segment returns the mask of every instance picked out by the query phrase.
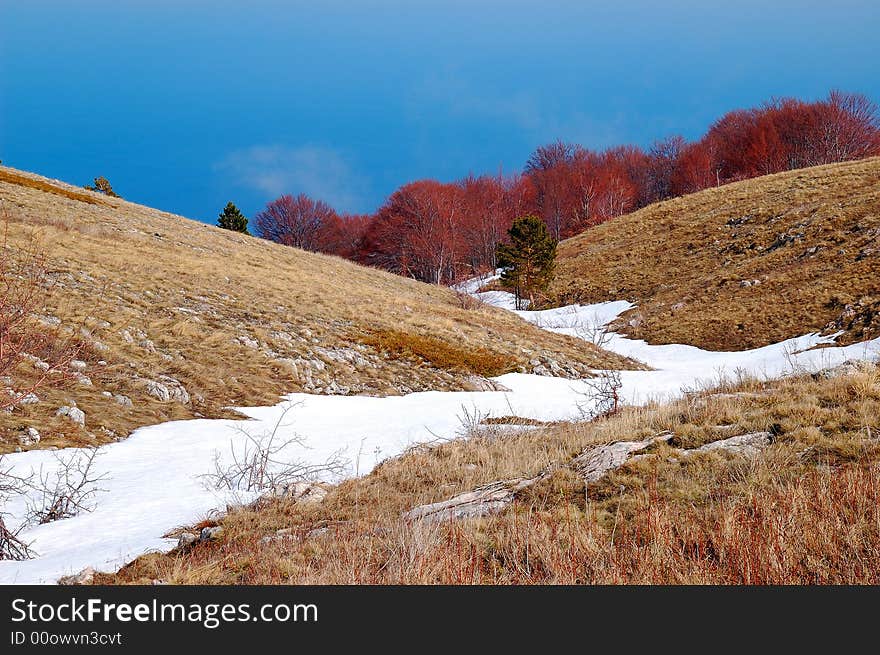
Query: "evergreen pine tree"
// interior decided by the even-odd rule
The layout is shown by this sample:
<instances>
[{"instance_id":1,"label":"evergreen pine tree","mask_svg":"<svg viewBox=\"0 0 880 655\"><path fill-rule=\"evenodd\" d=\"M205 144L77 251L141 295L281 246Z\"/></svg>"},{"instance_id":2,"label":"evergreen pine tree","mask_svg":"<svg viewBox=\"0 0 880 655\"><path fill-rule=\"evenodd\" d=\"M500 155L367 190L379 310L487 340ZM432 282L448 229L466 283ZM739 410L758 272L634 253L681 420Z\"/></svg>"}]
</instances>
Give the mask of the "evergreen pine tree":
<instances>
[{"instance_id":1,"label":"evergreen pine tree","mask_svg":"<svg viewBox=\"0 0 880 655\"><path fill-rule=\"evenodd\" d=\"M246 234L250 234L248 230L248 220L237 207L234 203L230 201L219 215L218 221L217 225L222 228L235 231Z\"/></svg>"},{"instance_id":2,"label":"evergreen pine tree","mask_svg":"<svg viewBox=\"0 0 880 655\"><path fill-rule=\"evenodd\" d=\"M501 282L515 291L517 309L522 309L522 301L525 296L533 303L536 292L545 290L552 278L555 266L557 242L550 234L544 222L535 216L526 216L515 219L509 231L510 244L499 243L496 248L498 265L502 269Z\"/></svg>"}]
</instances>

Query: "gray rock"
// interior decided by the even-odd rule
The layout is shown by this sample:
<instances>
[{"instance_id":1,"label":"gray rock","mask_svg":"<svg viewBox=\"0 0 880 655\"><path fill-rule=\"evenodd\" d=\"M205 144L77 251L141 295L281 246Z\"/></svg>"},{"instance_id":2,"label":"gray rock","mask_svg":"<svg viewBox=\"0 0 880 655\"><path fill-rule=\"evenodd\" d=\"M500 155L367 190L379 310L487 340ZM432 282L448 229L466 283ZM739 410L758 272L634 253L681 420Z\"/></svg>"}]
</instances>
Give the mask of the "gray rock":
<instances>
[{"instance_id":1,"label":"gray rock","mask_svg":"<svg viewBox=\"0 0 880 655\"><path fill-rule=\"evenodd\" d=\"M492 380L476 375L471 375L466 378L465 383L468 389L474 391L496 391L509 392L510 389Z\"/></svg>"},{"instance_id":2,"label":"gray rock","mask_svg":"<svg viewBox=\"0 0 880 655\"><path fill-rule=\"evenodd\" d=\"M262 545L267 545L273 543L290 540L294 538L294 534L290 528L285 528L278 530L273 534L262 537L258 542Z\"/></svg>"},{"instance_id":3,"label":"gray rock","mask_svg":"<svg viewBox=\"0 0 880 655\"><path fill-rule=\"evenodd\" d=\"M57 410L55 415L65 417L77 424L84 426L85 424L85 415L83 411L76 407L62 406Z\"/></svg>"},{"instance_id":4,"label":"gray rock","mask_svg":"<svg viewBox=\"0 0 880 655\"><path fill-rule=\"evenodd\" d=\"M445 501L418 506L401 515L404 520L413 521L440 522L485 516L498 513L508 506L515 498L518 492L532 485L544 476L540 475L529 480L520 478L495 482L478 488L472 491L461 493Z\"/></svg>"},{"instance_id":5,"label":"gray rock","mask_svg":"<svg viewBox=\"0 0 880 655\"><path fill-rule=\"evenodd\" d=\"M40 400L38 396L34 393L28 393L18 400L17 403L19 405L26 405L37 404Z\"/></svg>"},{"instance_id":6,"label":"gray rock","mask_svg":"<svg viewBox=\"0 0 880 655\"><path fill-rule=\"evenodd\" d=\"M121 394L116 394L112 396L116 403L124 407L132 407L133 405L132 400L128 396Z\"/></svg>"},{"instance_id":7,"label":"gray rock","mask_svg":"<svg viewBox=\"0 0 880 655\"><path fill-rule=\"evenodd\" d=\"M772 442L772 435L768 432L756 432L736 436L706 444L698 448L686 451L688 454L698 452L725 451L730 453L747 457L754 457L760 453L760 451L769 446Z\"/></svg>"},{"instance_id":8,"label":"gray rock","mask_svg":"<svg viewBox=\"0 0 880 655\"><path fill-rule=\"evenodd\" d=\"M156 380L147 380L143 382L148 395L152 396L164 402L174 401L183 404L190 404L190 395L182 384L177 380L169 376L162 375Z\"/></svg>"},{"instance_id":9,"label":"gray rock","mask_svg":"<svg viewBox=\"0 0 880 655\"><path fill-rule=\"evenodd\" d=\"M178 541L177 548L181 549L185 549L191 546L200 539L194 534L190 532L184 532L179 535Z\"/></svg>"},{"instance_id":10,"label":"gray rock","mask_svg":"<svg viewBox=\"0 0 880 655\"><path fill-rule=\"evenodd\" d=\"M221 537L224 531L223 526L214 526L212 527L206 527L202 529L198 539L200 542L215 541Z\"/></svg>"},{"instance_id":11,"label":"gray rock","mask_svg":"<svg viewBox=\"0 0 880 655\"><path fill-rule=\"evenodd\" d=\"M317 482L297 482L284 485L279 485L270 490L268 495L279 498L287 498L303 504L315 504L323 501L331 487L329 484Z\"/></svg>"},{"instance_id":12,"label":"gray rock","mask_svg":"<svg viewBox=\"0 0 880 655\"><path fill-rule=\"evenodd\" d=\"M78 360L72 360L69 364L70 370L80 372L84 371L87 367L86 361Z\"/></svg>"},{"instance_id":13,"label":"gray rock","mask_svg":"<svg viewBox=\"0 0 880 655\"><path fill-rule=\"evenodd\" d=\"M26 427L18 436L18 440L21 446L26 447L34 445L40 441L41 436L38 430L33 427Z\"/></svg>"},{"instance_id":14,"label":"gray rock","mask_svg":"<svg viewBox=\"0 0 880 655\"><path fill-rule=\"evenodd\" d=\"M95 569L91 567L87 567L76 574L59 578L57 582L60 585L88 585L92 583L96 573Z\"/></svg>"},{"instance_id":15,"label":"gray rock","mask_svg":"<svg viewBox=\"0 0 880 655\"><path fill-rule=\"evenodd\" d=\"M587 484L596 482L608 472L622 466L636 453L655 443L667 442L673 438L673 433L664 433L641 441L620 441L587 448L573 460L572 465L581 475Z\"/></svg>"}]
</instances>

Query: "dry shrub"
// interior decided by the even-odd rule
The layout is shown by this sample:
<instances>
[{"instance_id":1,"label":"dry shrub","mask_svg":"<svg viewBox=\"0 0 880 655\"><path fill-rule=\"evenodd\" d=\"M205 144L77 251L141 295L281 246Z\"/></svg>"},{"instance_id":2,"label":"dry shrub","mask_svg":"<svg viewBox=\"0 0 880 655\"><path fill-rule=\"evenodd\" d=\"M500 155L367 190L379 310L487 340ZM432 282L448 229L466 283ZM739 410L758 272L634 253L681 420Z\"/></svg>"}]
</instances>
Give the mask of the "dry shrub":
<instances>
[{"instance_id":1,"label":"dry shrub","mask_svg":"<svg viewBox=\"0 0 880 655\"><path fill-rule=\"evenodd\" d=\"M42 310L51 292L52 283L48 276L42 244L32 232L27 242L10 245L8 237L9 218L5 211L0 213L0 228L3 232L0 248L0 376L12 376L27 358L35 358L39 367L35 366L36 374L25 381L14 375L12 394L0 394L0 411L12 407L26 396L45 386L59 384L70 378L69 365L81 349L78 339L63 335L59 329L40 322L35 314Z\"/></svg>"},{"instance_id":2,"label":"dry shrub","mask_svg":"<svg viewBox=\"0 0 880 655\"><path fill-rule=\"evenodd\" d=\"M55 185L43 180L23 175L11 170L0 169L0 182L6 182L65 197L66 198L95 205L101 205L108 204L90 194L84 193L72 190L62 186Z\"/></svg>"},{"instance_id":3,"label":"dry shrub","mask_svg":"<svg viewBox=\"0 0 880 655\"><path fill-rule=\"evenodd\" d=\"M417 357L426 361L437 368L490 377L514 371L518 365L518 361L512 356L500 353L481 347L457 347L435 337L392 330L378 330L368 335L363 341L383 352L406 356Z\"/></svg>"}]
</instances>

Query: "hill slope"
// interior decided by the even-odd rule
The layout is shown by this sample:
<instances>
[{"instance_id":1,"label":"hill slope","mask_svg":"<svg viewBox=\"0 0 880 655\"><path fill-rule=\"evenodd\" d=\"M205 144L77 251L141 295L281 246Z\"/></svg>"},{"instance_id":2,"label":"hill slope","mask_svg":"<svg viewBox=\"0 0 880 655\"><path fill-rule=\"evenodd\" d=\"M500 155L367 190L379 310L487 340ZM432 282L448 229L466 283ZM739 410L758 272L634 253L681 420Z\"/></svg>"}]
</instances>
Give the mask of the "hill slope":
<instances>
[{"instance_id":1,"label":"hill slope","mask_svg":"<svg viewBox=\"0 0 880 655\"><path fill-rule=\"evenodd\" d=\"M560 244L558 274L552 292L560 304L626 299L639 305L617 327L629 335L657 343L687 343L708 349L738 350L766 345L810 331L845 331L842 342L860 341L880 334L880 157L794 171L740 182L659 203L593 228Z\"/></svg>"},{"instance_id":2,"label":"hill slope","mask_svg":"<svg viewBox=\"0 0 880 655\"><path fill-rule=\"evenodd\" d=\"M582 376L591 368L634 367L634 363L568 337L549 334L500 309L470 305L450 290L413 281L334 258L289 248L0 166L0 210L8 219L9 246L19 247L36 232L48 256L48 273L54 285L40 319L77 330L85 337L82 377L64 389L42 389L39 402L0 416L0 454L17 447L16 435L26 426L36 426L44 437L38 446L101 443L124 437L136 427L171 419L225 416L224 407L275 404L282 393L301 391L328 394L394 394L431 389L473 389L490 383L482 378L556 361L566 376ZM84 428L54 414L58 407L75 402L86 414ZM23 363L7 386L22 387L35 372L31 363Z\"/></svg>"}]
</instances>

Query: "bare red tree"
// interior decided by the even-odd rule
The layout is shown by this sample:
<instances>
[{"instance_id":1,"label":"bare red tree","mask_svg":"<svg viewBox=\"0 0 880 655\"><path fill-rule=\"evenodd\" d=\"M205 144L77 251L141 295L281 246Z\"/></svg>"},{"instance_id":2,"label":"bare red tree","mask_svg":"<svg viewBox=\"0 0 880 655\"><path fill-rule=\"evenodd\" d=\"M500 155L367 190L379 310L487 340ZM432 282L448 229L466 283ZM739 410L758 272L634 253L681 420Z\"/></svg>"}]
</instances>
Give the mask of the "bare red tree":
<instances>
[{"instance_id":1,"label":"bare red tree","mask_svg":"<svg viewBox=\"0 0 880 655\"><path fill-rule=\"evenodd\" d=\"M668 199L674 195L673 180L681 156L687 145L685 139L679 135L675 135L654 143L650 149L647 157L646 178L642 183L646 185L646 197L652 202Z\"/></svg>"},{"instance_id":2,"label":"bare red tree","mask_svg":"<svg viewBox=\"0 0 880 655\"><path fill-rule=\"evenodd\" d=\"M327 225L332 223L338 218L332 207L323 201L313 199L302 193L296 196L284 195L268 203L265 209L256 214L254 219L257 235L263 238L286 245L312 251L319 251L321 246L321 234Z\"/></svg>"},{"instance_id":3,"label":"bare red tree","mask_svg":"<svg viewBox=\"0 0 880 655\"><path fill-rule=\"evenodd\" d=\"M373 217L369 215L352 215L348 214L340 216L335 214L326 220L318 231L318 251L350 259L355 257L361 247L366 229Z\"/></svg>"},{"instance_id":4,"label":"bare red tree","mask_svg":"<svg viewBox=\"0 0 880 655\"><path fill-rule=\"evenodd\" d=\"M464 240L462 228L464 212L463 194L460 186L428 180L422 180L405 185L396 191L379 211L365 232L363 244L362 261L423 281L440 284L452 283L463 264Z\"/></svg>"},{"instance_id":5,"label":"bare red tree","mask_svg":"<svg viewBox=\"0 0 880 655\"><path fill-rule=\"evenodd\" d=\"M573 184L573 177L582 149L578 146L559 141L536 149L529 158L525 167L525 173L529 175L536 190L536 203L540 214L554 238L558 240L567 235L575 218L575 209L580 203L578 191Z\"/></svg>"}]
</instances>

